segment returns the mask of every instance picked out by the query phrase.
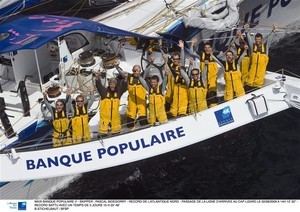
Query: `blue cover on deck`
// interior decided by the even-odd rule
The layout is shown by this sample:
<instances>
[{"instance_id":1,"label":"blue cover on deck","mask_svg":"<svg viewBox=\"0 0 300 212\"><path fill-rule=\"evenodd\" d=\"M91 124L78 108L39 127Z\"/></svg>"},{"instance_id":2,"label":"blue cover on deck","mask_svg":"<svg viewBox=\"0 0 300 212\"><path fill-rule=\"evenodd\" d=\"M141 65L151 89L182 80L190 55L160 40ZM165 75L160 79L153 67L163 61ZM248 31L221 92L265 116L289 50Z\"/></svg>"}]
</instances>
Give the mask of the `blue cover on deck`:
<instances>
[{"instance_id":1,"label":"blue cover on deck","mask_svg":"<svg viewBox=\"0 0 300 212\"><path fill-rule=\"evenodd\" d=\"M72 17L59 16L45 15L33 15L31 16L24 16L16 18L17 19L10 20L5 23L0 25L0 53L11 52L24 49L36 49L41 46L71 31L78 30L84 30L101 34L116 36L126 36L148 38L152 38L145 36L139 34L126 31L107 26L93 21L80 18Z\"/></svg>"}]
</instances>

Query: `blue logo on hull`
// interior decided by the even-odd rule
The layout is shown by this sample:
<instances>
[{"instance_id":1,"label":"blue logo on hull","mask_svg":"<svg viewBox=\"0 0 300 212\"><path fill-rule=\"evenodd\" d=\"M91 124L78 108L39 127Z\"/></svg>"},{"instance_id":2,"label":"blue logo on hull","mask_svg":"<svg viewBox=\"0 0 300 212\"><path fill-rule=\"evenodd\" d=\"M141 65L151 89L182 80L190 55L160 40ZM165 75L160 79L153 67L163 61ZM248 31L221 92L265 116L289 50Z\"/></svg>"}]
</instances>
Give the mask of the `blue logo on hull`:
<instances>
[{"instance_id":1,"label":"blue logo on hull","mask_svg":"<svg viewBox=\"0 0 300 212\"><path fill-rule=\"evenodd\" d=\"M217 120L219 127L221 127L230 123L234 122L233 116L232 115L231 110L229 106L227 106L220 110L214 112L215 114L215 116Z\"/></svg>"},{"instance_id":2,"label":"blue logo on hull","mask_svg":"<svg viewBox=\"0 0 300 212\"><path fill-rule=\"evenodd\" d=\"M27 203L25 202L18 202L18 210L26 210L26 207Z\"/></svg>"}]
</instances>

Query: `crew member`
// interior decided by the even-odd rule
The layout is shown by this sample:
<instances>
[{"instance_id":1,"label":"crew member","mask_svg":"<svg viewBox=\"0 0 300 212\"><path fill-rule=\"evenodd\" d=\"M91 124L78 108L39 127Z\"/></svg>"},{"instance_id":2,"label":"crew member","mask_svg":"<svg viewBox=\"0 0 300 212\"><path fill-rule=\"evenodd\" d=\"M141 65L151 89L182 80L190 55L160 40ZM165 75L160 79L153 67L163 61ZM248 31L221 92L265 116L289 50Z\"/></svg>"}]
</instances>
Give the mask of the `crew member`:
<instances>
[{"instance_id":1,"label":"crew member","mask_svg":"<svg viewBox=\"0 0 300 212\"><path fill-rule=\"evenodd\" d=\"M46 106L50 113L51 113L53 122L52 121L53 127L53 134L52 139L53 147L57 147L72 144L72 142L70 134L70 121L68 117L67 111L69 111L68 109L66 110L65 104L63 100L60 99L56 101L55 106L55 108L50 104L47 98L47 93L45 92L43 93L44 97L44 102Z\"/></svg>"},{"instance_id":2,"label":"crew member","mask_svg":"<svg viewBox=\"0 0 300 212\"><path fill-rule=\"evenodd\" d=\"M245 51L244 52L239 58L235 59L234 56L233 52L229 50L229 51L226 52L226 61L222 61L218 60L215 56L213 56L215 61L220 65L225 72L225 91L224 100L227 101L240 96L245 95L245 91L243 85L241 77L241 73L239 69L240 63L245 55L248 48L248 46L245 46Z\"/></svg>"},{"instance_id":3,"label":"crew member","mask_svg":"<svg viewBox=\"0 0 300 212\"><path fill-rule=\"evenodd\" d=\"M170 116L173 117L181 116L185 116L187 112L188 98L188 90L184 80L180 72L180 68L186 70L184 66L181 67L182 63L184 63L182 56L181 58L182 62L178 62L180 61L180 57L178 54L174 54L173 57L173 61L169 58L167 58L167 55L164 55L164 59L166 60L168 59L167 65L174 79L173 87L172 91L173 89L172 101L170 109ZM179 43L179 47L181 48L181 52L184 52L184 42L180 40Z\"/></svg>"},{"instance_id":4,"label":"crew member","mask_svg":"<svg viewBox=\"0 0 300 212\"><path fill-rule=\"evenodd\" d=\"M93 88L92 87L88 87L90 93L90 97L86 103L85 100L84 96L80 95L79 94L76 98L75 106L74 104L71 111L72 117L71 121L72 125L72 136L73 144L90 141L91 139L91 135L88 124L89 122L88 110L89 110L94 100ZM71 104L71 100L70 102L69 100L67 104ZM70 96L69 99L71 99Z\"/></svg>"},{"instance_id":5,"label":"crew member","mask_svg":"<svg viewBox=\"0 0 300 212\"><path fill-rule=\"evenodd\" d=\"M120 132L121 130L121 123L119 111L120 101L120 99L122 95L127 89L127 83L126 79L123 79L118 83L116 79L112 77L109 81L109 86L106 88L103 86L99 78L100 73L96 73L96 87L101 97L100 108L100 115L99 132L99 136L107 136L108 134L109 126L110 128L111 134L115 134Z\"/></svg>"},{"instance_id":6,"label":"crew member","mask_svg":"<svg viewBox=\"0 0 300 212\"><path fill-rule=\"evenodd\" d=\"M273 24L273 29L271 33L269 35L266 42L263 42L263 38L262 34L258 33L255 36L255 40L254 44L251 35L250 37L249 30L249 25L247 24L244 26L247 37L250 49L251 55L251 62L250 66L249 75L245 87L247 91L255 88L259 88L263 86L266 70L268 64L269 58L268 56L269 52L269 48L274 35L274 31L276 30L277 26Z\"/></svg>"},{"instance_id":7,"label":"crew member","mask_svg":"<svg viewBox=\"0 0 300 212\"><path fill-rule=\"evenodd\" d=\"M236 36L232 39L234 39L229 46L229 50L230 50L238 57L239 57L246 51L246 53L245 55L241 61L240 65L240 69L242 76L242 83L245 85L249 75L250 61L250 52L249 48L246 50L245 51L245 46L249 47L248 46L248 45L242 34L240 30L237 30ZM235 42L237 38L238 40L239 38L239 42L238 44Z\"/></svg>"},{"instance_id":8,"label":"crew member","mask_svg":"<svg viewBox=\"0 0 300 212\"><path fill-rule=\"evenodd\" d=\"M198 68L192 68L190 72L189 70L190 75L191 73L190 78L187 73L181 69L180 71L182 76L183 77L188 88L189 109L189 113L194 113L207 109L207 102L206 100L207 90L204 85L201 74ZM192 59L190 59L191 64L190 69L192 64Z\"/></svg>"},{"instance_id":9,"label":"crew member","mask_svg":"<svg viewBox=\"0 0 300 212\"><path fill-rule=\"evenodd\" d=\"M164 94L166 86L167 81L166 77L161 74L161 79L162 77L163 81L160 85L159 82L159 76L155 75L151 76L150 81L150 83L148 83L141 77L140 76L140 81L147 91L149 95L149 118L148 120L149 124L153 125L159 122L159 123L163 123L167 121L167 118L165 108L165 99Z\"/></svg>"},{"instance_id":10,"label":"crew member","mask_svg":"<svg viewBox=\"0 0 300 212\"><path fill-rule=\"evenodd\" d=\"M204 85L206 86L207 90L207 102L209 107L213 107L213 106L217 105L217 96L216 98L217 92L217 84L218 66L216 62L213 58L213 54L212 47L210 43L205 43L204 46L204 51L199 54L201 55L196 55L196 56L200 57L200 68L202 75L205 80L204 81ZM190 52L194 54L195 55L194 51L193 48L196 41L194 38L191 43L191 47Z\"/></svg>"},{"instance_id":11,"label":"crew member","mask_svg":"<svg viewBox=\"0 0 300 212\"><path fill-rule=\"evenodd\" d=\"M169 70L168 64L165 64L164 70L167 75L167 85L165 97L166 103L166 111L169 112L173 101L174 91L174 84L175 78ZM179 40L179 42L178 46L179 46L181 50L181 54L175 53L172 55L172 59L170 63L170 66L175 72L179 73L180 67L182 65L184 65L185 58L184 53L184 42L181 40Z\"/></svg>"},{"instance_id":12,"label":"crew member","mask_svg":"<svg viewBox=\"0 0 300 212\"><path fill-rule=\"evenodd\" d=\"M126 73L119 67L119 63L117 61L115 64L117 70L124 79L125 77L127 81L128 97L128 102L126 115L127 117L127 127L131 128L134 127L136 121L137 115L140 125L145 125L147 124L146 103L146 92L145 88L141 85L139 78L140 75L144 76L144 71L141 75L141 67L138 65L134 65L132 69L132 74L130 73Z\"/></svg>"}]
</instances>

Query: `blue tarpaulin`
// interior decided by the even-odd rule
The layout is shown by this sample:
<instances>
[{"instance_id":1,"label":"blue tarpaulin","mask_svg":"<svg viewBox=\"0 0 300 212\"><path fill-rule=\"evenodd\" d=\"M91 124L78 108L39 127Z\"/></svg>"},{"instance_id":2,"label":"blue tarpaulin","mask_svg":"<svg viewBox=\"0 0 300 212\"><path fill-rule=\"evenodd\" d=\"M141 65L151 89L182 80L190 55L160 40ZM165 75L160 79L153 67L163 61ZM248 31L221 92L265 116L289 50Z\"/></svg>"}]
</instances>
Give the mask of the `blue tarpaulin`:
<instances>
[{"instance_id":1,"label":"blue tarpaulin","mask_svg":"<svg viewBox=\"0 0 300 212\"><path fill-rule=\"evenodd\" d=\"M5 23L0 25L0 53L11 52L24 49L36 49L45 44L71 31L78 30L84 30L92 32L114 36L125 36L145 38L154 38L126 31L107 26L97 22L80 18L72 17L59 16L45 15L33 15L31 16L23 16L10 20Z\"/></svg>"}]
</instances>

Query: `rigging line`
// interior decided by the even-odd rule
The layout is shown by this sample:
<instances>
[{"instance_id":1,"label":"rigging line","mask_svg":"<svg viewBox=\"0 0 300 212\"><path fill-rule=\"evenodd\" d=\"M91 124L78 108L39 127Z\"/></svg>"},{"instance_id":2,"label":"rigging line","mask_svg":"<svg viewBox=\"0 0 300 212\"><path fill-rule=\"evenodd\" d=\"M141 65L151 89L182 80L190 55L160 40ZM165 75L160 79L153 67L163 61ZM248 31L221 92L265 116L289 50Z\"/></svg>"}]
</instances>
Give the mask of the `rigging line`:
<instances>
[{"instance_id":1,"label":"rigging line","mask_svg":"<svg viewBox=\"0 0 300 212\"><path fill-rule=\"evenodd\" d=\"M279 71L278 69L278 72L281 71L287 72L292 75L298 77L296 78L300 78L300 75L294 73L288 70L284 69L280 69Z\"/></svg>"},{"instance_id":2,"label":"rigging line","mask_svg":"<svg viewBox=\"0 0 300 212\"><path fill-rule=\"evenodd\" d=\"M0 18L0 20L4 19L4 20L0 22L3 22L4 21L11 16L14 15L25 12L29 10L33 9L42 5L47 4L53 1L54 0L47 0L49 1L39 3L33 6L23 9L20 10L22 11L16 12L17 13L11 12L13 13L6 16ZM16 9L13 11L17 11L18 9L19 8L15 7Z\"/></svg>"},{"instance_id":3,"label":"rigging line","mask_svg":"<svg viewBox=\"0 0 300 212\"><path fill-rule=\"evenodd\" d=\"M7 20L7 18L8 18L19 13L20 12L15 12L18 11L20 7L22 4L18 5L17 6L13 8L9 11L6 13L4 14L10 13L10 14L1 18L0 19L1 21L2 19L1 23ZM11 14L10 12L11 10Z\"/></svg>"},{"instance_id":4,"label":"rigging line","mask_svg":"<svg viewBox=\"0 0 300 212\"><path fill-rule=\"evenodd\" d=\"M198 1L199 2L195 2L190 4L179 10L176 10L176 13L173 13L177 16L176 19L178 20L183 16L185 15L184 12L188 11L197 4L200 2ZM167 26L171 24L170 23L174 22L174 19L171 17L167 17L167 19L162 27L161 27L156 31L161 32L165 31ZM156 21L154 18L153 22L155 23L161 21L157 18L162 17L164 16L162 15L158 16L160 17L156 17ZM206 3L209 0L204 0L206 1L200 1L201 5ZM173 30L173 31L177 29L179 27L179 23ZM178 4L179 5L181 2Z\"/></svg>"},{"instance_id":5,"label":"rigging line","mask_svg":"<svg viewBox=\"0 0 300 212\"><path fill-rule=\"evenodd\" d=\"M157 15L152 19L151 19L139 27L138 27L132 30L139 33L143 32L140 30L146 29L152 26L158 22L162 20L159 19L164 16L162 15L166 13L164 12L171 10L167 8L164 8L156 13ZM174 0L176 1L172 2L177 6L183 2L183 1Z\"/></svg>"},{"instance_id":6,"label":"rigging line","mask_svg":"<svg viewBox=\"0 0 300 212\"><path fill-rule=\"evenodd\" d=\"M98 22L105 21L107 19L113 18L117 16L121 16L123 13L127 14L125 13L129 14L127 13L131 12L132 8L134 9L136 7L146 3L150 1L151 0L147 0L140 2L136 5L131 6L118 12L105 17L101 19L97 19L97 16L95 19L97 20L94 20ZM126 4L130 2L128 0ZM117 7L116 9L118 9Z\"/></svg>"},{"instance_id":7,"label":"rigging line","mask_svg":"<svg viewBox=\"0 0 300 212\"><path fill-rule=\"evenodd\" d=\"M129 10L126 14L126 15L136 8L137 7L141 5L142 3L140 2L144 0L139 0L139 2L134 6L131 8L131 6ZM149 0L147 1L142 2L145 3L149 1Z\"/></svg>"},{"instance_id":8,"label":"rigging line","mask_svg":"<svg viewBox=\"0 0 300 212\"><path fill-rule=\"evenodd\" d=\"M22 115L20 118L16 120L16 122L12 124L10 128L6 131L4 132L6 132L11 129L14 127L12 126L14 126L20 121L22 121L20 120L24 117ZM26 111L24 115L26 115L29 111L30 113L30 110L34 108L37 104L39 104L38 100L28 111ZM8 139L9 138L7 138L3 140L2 143L6 142ZM0 137L0 138L4 135L3 133Z\"/></svg>"},{"instance_id":9,"label":"rigging line","mask_svg":"<svg viewBox=\"0 0 300 212\"><path fill-rule=\"evenodd\" d=\"M24 12L30 10L43 5L46 4L47 4L53 1L54 0L47 0L46 2L42 2L38 4L35 5L21 11Z\"/></svg>"},{"instance_id":10,"label":"rigging line","mask_svg":"<svg viewBox=\"0 0 300 212\"><path fill-rule=\"evenodd\" d=\"M82 8L81 11L88 10L94 10L99 8L103 9L105 7L109 7L109 8L115 5L115 3L108 3L106 4L101 6L89 8ZM64 10L52 12L46 13L46 12L42 14L61 14L67 11L69 12L73 12L78 10L76 9L69 10L71 9L67 10ZM52 1L54 0L49 0Z\"/></svg>"},{"instance_id":11,"label":"rigging line","mask_svg":"<svg viewBox=\"0 0 300 212\"><path fill-rule=\"evenodd\" d=\"M78 14L78 12L82 9L85 4L87 0L83 0L82 2L83 2L80 7L75 13L74 15L73 13L73 17Z\"/></svg>"},{"instance_id":12,"label":"rigging line","mask_svg":"<svg viewBox=\"0 0 300 212\"><path fill-rule=\"evenodd\" d=\"M71 11L69 10L71 10L81 3L81 2L85 0L80 0L80 1L73 5L70 9L65 11L62 15L67 15L65 14Z\"/></svg>"}]
</instances>

